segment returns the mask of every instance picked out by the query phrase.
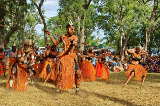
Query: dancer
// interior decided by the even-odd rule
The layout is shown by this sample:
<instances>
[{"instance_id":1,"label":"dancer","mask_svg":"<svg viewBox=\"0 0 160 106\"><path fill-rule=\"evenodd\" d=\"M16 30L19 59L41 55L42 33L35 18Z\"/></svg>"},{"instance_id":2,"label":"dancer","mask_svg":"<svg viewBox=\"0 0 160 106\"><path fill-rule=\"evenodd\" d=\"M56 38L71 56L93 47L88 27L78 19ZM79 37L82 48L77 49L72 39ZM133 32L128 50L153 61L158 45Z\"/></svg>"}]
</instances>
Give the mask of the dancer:
<instances>
[{"instance_id":1,"label":"dancer","mask_svg":"<svg viewBox=\"0 0 160 106\"><path fill-rule=\"evenodd\" d=\"M98 60L96 64L96 77L103 80L108 80L109 79L109 75L110 75L108 66L107 66L105 61L105 57L110 55L110 53L103 50L99 53L102 55L98 56L97 55Z\"/></svg>"},{"instance_id":2,"label":"dancer","mask_svg":"<svg viewBox=\"0 0 160 106\"><path fill-rule=\"evenodd\" d=\"M29 79L34 73L32 69L34 68L30 66L33 66L32 60L33 58L33 53L34 55L32 48L32 41L30 40L25 40L24 43L23 47L20 48L17 52L16 61L14 65L12 66L11 71L9 74L9 78L7 82L7 86L8 88L12 88L19 91L23 91L27 90L28 86L28 83Z\"/></svg>"},{"instance_id":3,"label":"dancer","mask_svg":"<svg viewBox=\"0 0 160 106\"><path fill-rule=\"evenodd\" d=\"M89 51L84 51L83 55L81 55L81 59L82 57L80 64L80 68L82 75L81 74L82 80L83 81L85 81L83 82L88 81L95 81L96 79L96 72L95 68L92 63L92 57L96 57L95 56L92 49L87 50Z\"/></svg>"},{"instance_id":4,"label":"dancer","mask_svg":"<svg viewBox=\"0 0 160 106\"><path fill-rule=\"evenodd\" d=\"M44 63L43 61L43 67L41 73L40 72L39 77L43 79L45 82L49 80L55 81L56 79L56 72L55 74L56 70L56 57L58 54L57 55L58 52L56 50L56 46L54 45L50 47L45 51Z\"/></svg>"},{"instance_id":5,"label":"dancer","mask_svg":"<svg viewBox=\"0 0 160 106\"><path fill-rule=\"evenodd\" d=\"M147 74L147 71L140 63L142 59L142 56L147 54L147 52L143 50L138 47L135 48L131 49L130 49L126 51L126 54L129 54L127 53L131 54L131 59L130 63L131 62L128 66L126 72L125 72L128 78L125 84L126 85L127 85L129 81L130 81L133 76L135 79L136 80L142 81L142 86L144 82Z\"/></svg>"},{"instance_id":6,"label":"dancer","mask_svg":"<svg viewBox=\"0 0 160 106\"><path fill-rule=\"evenodd\" d=\"M66 26L67 32L67 34L61 36L59 40L55 40L52 35L50 37L54 45L58 46L57 45L61 42L63 43L63 50L62 52L58 54L57 59L58 57L56 73L57 75L56 82L56 86L60 92L66 90L70 89L74 87L75 84L78 91L79 87L79 82L76 81L80 81L74 78L79 78L77 74L79 74L78 69L78 64L76 50L75 52L77 45L78 41L78 37L75 35L73 34L75 33L74 26L69 24ZM51 34L47 31L46 31L49 36Z\"/></svg>"}]
</instances>

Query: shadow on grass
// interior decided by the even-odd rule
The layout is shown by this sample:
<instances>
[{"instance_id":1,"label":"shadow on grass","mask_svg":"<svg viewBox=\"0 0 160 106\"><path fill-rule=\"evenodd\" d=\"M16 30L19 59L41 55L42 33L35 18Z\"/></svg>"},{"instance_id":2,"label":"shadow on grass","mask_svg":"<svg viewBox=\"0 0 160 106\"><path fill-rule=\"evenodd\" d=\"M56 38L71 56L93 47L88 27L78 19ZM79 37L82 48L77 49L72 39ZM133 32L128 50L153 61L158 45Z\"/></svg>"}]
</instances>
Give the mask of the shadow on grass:
<instances>
[{"instance_id":1,"label":"shadow on grass","mask_svg":"<svg viewBox=\"0 0 160 106\"><path fill-rule=\"evenodd\" d=\"M109 99L111 101L116 102L114 103L119 103L123 105L130 106L141 106L136 104L135 104L123 99L118 98L109 96L107 95L100 94L92 92L84 91L86 90L80 90L83 92L87 94L91 94L96 96L104 100Z\"/></svg>"},{"instance_id":2,"label":"shadow on grass","mask_svg":"<svg viewBox=\"0 0 160 106\"><path fill-rule=\"evenodd\" d=\"M153 82L160 82L160 73L148 73L146 79L146 81Z\"/></svg>"},{"instance_id":3,"label":"shadow on grass","mask_svg":"<svg viewBox=\"0 0 160 106\"><path fill-rule=\"evenodd\" d=\"M116 73L111 73L110 77L110 81L109 84L124 84L127 79L127 77L126 77L124 72L120 72ZM146 81L149 82L160 82L160 73L148 73L146 78L145 83ZM135 85L137 81L138 84L140 81L138 81L131 79L130 83L129 81L129 86L130 84L133 85L131 84Z\"/></svg>"},{"instance_id":4,"label":"shadow on grass","mask_svg":"<svg viewBox=\"0 0 160 106\"><path fill-rule=\"evenodd\" d=\"M56 93L56 88L51 87L44 85L43 87L43 84L34 83L33 87L34 85L34 87L47 93L53 95L53 93Z\"/></svg>"},{"instance_id":5,"label":"shadow on grass","mask_svg":"<svg viewBox=\"0 0 160 106\"><path fill-rule=\"evenodd\" d=\"M159 91L160 87L153 86L149 86L153 89L158 89Z\"/></svg>"},{"instance_id":6,"label":"shadow on grass","mask_svg":"<svg viewBox=\"0 0 160 106\"><path fill-rule=\"evenodd\" d=\"M124 72L112 72L110 75L110 76L109 80L101 80L99 79L96 81L101 82L107 84L115 85L119 85L124 86L125 82L127 81L127 77L126 77ZM137 81L132 78L130 82L129 81L128 85L141 85L141 81Z\"/></svg>"}]
</instances>

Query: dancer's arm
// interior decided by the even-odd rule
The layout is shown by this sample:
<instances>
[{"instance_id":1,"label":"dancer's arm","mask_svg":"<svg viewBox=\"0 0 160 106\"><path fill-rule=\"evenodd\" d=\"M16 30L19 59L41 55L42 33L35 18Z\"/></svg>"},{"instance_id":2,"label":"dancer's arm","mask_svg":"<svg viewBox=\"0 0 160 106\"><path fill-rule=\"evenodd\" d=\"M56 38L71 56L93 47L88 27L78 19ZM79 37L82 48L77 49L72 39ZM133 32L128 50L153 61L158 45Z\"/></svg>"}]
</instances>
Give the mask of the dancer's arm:
<instances>
[{"instance_id":1,"label":"dancer's arm","mask_svg":"<svg viewBox=\"0 0 160 106\"><path fill-rule=\"evenodd\" d=\"M68 48L66 48L68 49L64 51L58 56L60 57L65 55L69 53L69 52L73 52L78 43L78 39L75 35L73 39L73 40L70 41L70 44ZM65 43L65 42L64 41L64 43Z\"/></svg>"},{"instance_id":2,"label":"dancer's arm","mask_svg":"<svg viewBox=\"0 0 160 106\"><path fill-rule=\"evenodd\" d=\"M59 41L54 39L53 35L52 37L49 31L45 31L46 33L50 38L54 45L58 45Z\"/></svg>"}]
</instances>

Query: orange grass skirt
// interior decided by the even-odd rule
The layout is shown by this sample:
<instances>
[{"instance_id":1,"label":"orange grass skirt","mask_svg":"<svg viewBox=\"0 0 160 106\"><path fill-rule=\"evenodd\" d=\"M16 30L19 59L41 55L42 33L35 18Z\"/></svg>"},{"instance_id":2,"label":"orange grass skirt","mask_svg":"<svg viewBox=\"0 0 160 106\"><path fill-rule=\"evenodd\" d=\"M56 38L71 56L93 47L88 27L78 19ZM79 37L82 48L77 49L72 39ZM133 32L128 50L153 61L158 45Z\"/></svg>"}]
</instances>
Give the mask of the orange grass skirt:
<instances>
[{"instance_id":1,"label":"orange grass skirt","mask_svg":"<svg viewBox=\"0 0 160 106\"><path fill-rule=\"evenodd\" d=\"M93 65L90 61L86 60L83 60L81 64L80 63L80 67L81 73L82 81L95 81L96 79L96 71Z\"/></svg>"},{"instance_id":2,"label":"orange grass skirt","mask_svg":"<svg viewBox=\"0 0 160 106\"><path fill-rule=\"evenodd\" d=\"M23 91L27 90L28 86L28 80L29 74L28 76L26 65L24 64L19 64L16 66L17 68L16 72L17 71L16 76L15 74L13 79L11 79L10 78L7 82L7 88L11 88L15 89L15 90L19 91ZM12 87L10 87L10 81L12 80L13 82L13 83Z\"/></svg>"},{"instance_id":3,"label":"orange grass skirt","mask_svg":"<svg viewBox=\"0 0 160 106\"><path fill-rule=\"evenodd\" d=\"M107 68L104 64L97 62L96 66L95 70L96 68L96 77L104 80L108 80L109 79L109 75L110 75L108 67Z\"/></svg>"},{"instance_id":4,"label":"orange grass skirt","mask_svg":"<svg viewBox=\"0 0 160 106\"><path fill-rule=\"evenodd\" d=\"M135 80L142 81L142 77L146 77L147 73L147 71L142 65L138 64L134 65L135 64L129 64L126 72L125 73L128 78L131 74L131 72L135 71L133 72L135 72L134 77Z\"/></svg>"},{"instance_id":5,"label":"orange grass skirt","mask_svg":"<svg viewBox=\"0 0 160 106\"><path fill-rule=\"evenodd\" d=\"M74 59L76 58L76 54L72 53L73 54L66 55L60 58L58 62L57 63L57 74L56 83L56 87L60 89L61 90L67 90L73 88L75 84L75 76L74 63L75 65Z\"/></svg>"},{"instance_id":6,"label":"orange grass skirt","mask_svg":"<svg viewBox=\"0 0 160 106\"><path fill-rule=\"evenodd\" d=\"M40 78L45 80L48 76L49 74L50 78L48 79L52 80L55 80L56 79L55 70L56 67L55 63L56 65L55 61L54 61L51 59L46 59L42 65L42 70L39 75L39 79ZM50 68L50 72L47 71L47 67L49 64Z\"/></svg>"}]
</instances>

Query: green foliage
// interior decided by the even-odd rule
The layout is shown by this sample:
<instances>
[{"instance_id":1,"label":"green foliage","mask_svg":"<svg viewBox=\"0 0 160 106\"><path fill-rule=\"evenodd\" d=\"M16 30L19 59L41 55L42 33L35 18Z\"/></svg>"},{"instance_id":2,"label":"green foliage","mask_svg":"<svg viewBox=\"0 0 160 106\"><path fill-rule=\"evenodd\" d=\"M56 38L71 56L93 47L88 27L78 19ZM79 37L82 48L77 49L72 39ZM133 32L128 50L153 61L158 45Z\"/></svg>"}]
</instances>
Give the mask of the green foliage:
<instances>
[{"instance_id":1,"label":"green foliage","mask_svg":"<svg viewBox=\"0 0 160 106\"><path fill-rule=\"evenodd\" d=\"M98 13L97 20L99 28L103 29L105 32L107 40L107 45L111 46L117 49L118 51L119 47L120 38L122 35L124 39L129 38L127 46L129 47L133 47L139 45L139 44L144 45L144 42L145 28L150 28L154 27L158 24L160 23L159 18L155 21L150 19L153 9L153 0L146 1L145 4L143 1L131 0L95 0L94 2L97 8ZM121 34L125 34L125 36L123 35ZM116 48L115 46L116 44Z\"/></svg>"},{"instance_id":2,"label":"green foliage","mask_svg":"<svg viewBox=\"0 0 160 106\"><path fill-rule=\"evenodd\" d=\"M83 20L85 24L84 28L85 26L85 34L86 36L90 36L93 31L94 31L96 22L95 21L96 11L93 4L92 6L91 4L90 8L87 9L89 10L85 10L83 7L85 3L85 1L83 0L60 0L59 3L60 9L58 11L58 16L50 18L48 22L49 29L52 30L53 33L60 35L65 33L66 26L70 21L71 20L76 28L77 35L79 35L79 31L83 26L84 25L83 22ZM84 18L84 12L86 16L85 17L87 18Z\"/></svg>"},{"instance_id":3,"label":"green foliage","mask_svg":"<svg viewBox=\"0 0 160 106\"><path fill-rule=\"evenodd\" d=\"M85 42L90 46L96 46L100 48L105 47L111 47L119 51L120 49L120 42L122 36L123 44L127 38L127 47L130 48L140 45L144 45L145 41L145 36L146 30L150 29L149 32L151 34L150 39L149 48L160 48L160 35L159 37L160 32L159 28L160 22L160 0L92 0L91 4L90 4L88 9L83 8L88 0L59 0L59 5L58 16L52 17L48 20L47 25L48 29L57 40L60 35L64 34L66 30L66 26L71 20L76 28L76 34L80 37L82 33L82 29L84 28ZM18 45L25 39L33 39L40 46L44 46L44 40L41 35L37 35L35 31L35 26L38 24L42 24L36 8L30 0L10 0L8 3L7 0L1 0L0 3L0 43L5 43L9 45L9 46L15 43ZM99 39L92 34L96 29L100 29L104 30L105 38ZM38 4L39 0L32 0ZM41 11L44 12L45 10ZM47 42L50 43L52 42Z\"/></svg>"}]
</instances>

